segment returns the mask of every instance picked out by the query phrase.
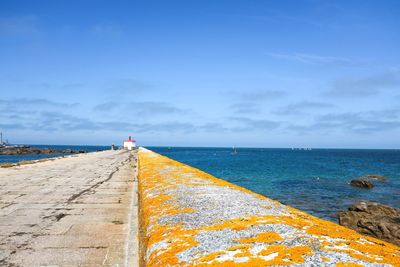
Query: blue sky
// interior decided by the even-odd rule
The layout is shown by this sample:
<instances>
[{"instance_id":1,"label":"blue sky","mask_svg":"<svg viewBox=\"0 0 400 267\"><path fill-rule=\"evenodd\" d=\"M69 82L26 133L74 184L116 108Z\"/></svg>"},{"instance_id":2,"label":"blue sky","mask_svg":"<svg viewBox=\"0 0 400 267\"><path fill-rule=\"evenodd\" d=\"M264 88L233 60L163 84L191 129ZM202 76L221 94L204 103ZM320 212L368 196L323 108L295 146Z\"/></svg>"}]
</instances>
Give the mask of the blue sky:
<instances>
[{"instance_id":1,"label":"blue sky","mask_svg":"<svg viewBox=\"0 0 400 267\"><path fill-rule=\"evenodd\" d=\"M331 1L327 0L291 1L210 0L154 1L0 1L0 128L11 142L38 144L118 144L128 135L133 135L141 145L188 146L313 147L388 148L400 148L400 1Z\"/></svg>"}]
</instances>

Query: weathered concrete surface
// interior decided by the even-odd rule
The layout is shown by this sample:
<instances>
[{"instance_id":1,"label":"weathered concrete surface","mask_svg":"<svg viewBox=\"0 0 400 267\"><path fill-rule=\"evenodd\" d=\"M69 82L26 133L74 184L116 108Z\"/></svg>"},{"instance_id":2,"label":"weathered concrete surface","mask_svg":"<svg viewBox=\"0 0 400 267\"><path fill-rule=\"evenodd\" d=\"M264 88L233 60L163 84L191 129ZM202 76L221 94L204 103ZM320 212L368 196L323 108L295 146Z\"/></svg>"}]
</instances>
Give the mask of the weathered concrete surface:
<instances>
[{"instance_id":1,"label":"weathered concrete surface","mask_svg":"<svg viewBox=\"0 0 400 267\"><path fill-rule=\"evenodd\" d=\"M359 234L354 231L328 221L322 220L212 176L199 170L172 160L145 149L139 149L139 195L140 217L140 254L142 264L148 266L278 266L286 265L297 266L400 266L400 248L392 244Z\"/></svg>"},{"instance_id":2,"label":"weathered concrete surface","mask_svg":"<svg viewBox=\"0 0 400 267\"><path fill-rule=\"evenodd\" d=\"M0 266L137 266L138 253L137 232L137 184L134 172L136 161L135 153L124 151L105 151L74 156L11 168L0 168Z\"/></svg>"}]
</instances>

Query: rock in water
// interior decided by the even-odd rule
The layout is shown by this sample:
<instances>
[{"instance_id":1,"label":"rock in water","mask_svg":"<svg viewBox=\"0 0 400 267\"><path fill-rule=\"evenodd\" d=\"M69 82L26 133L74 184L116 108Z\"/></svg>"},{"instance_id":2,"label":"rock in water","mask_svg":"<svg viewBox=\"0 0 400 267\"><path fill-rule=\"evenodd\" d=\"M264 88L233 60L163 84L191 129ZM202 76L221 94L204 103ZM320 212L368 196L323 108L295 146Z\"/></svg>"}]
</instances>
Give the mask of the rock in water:
<instances>
[{"instance_id":1,"label":"rock in water","mask_svg":"<svg viewBox=\"0 0 400 267\"><path fill-rule=\"evenodd\" d=\"M372 180L385 181L386 179L385 177L381 175L369 174L367 175L366 175L362 177L361 178L365 180Z\"/></svg>"},{"instance_id":2,"label":"rock in water","mask_svg":"<svg viewBox=\"0 0 400 267\"><path fill-rule=\"evenodd\" d=\"M372 182L364 180L356 179L352 180L351 179L350 185L357 187L364 188L372 188L374 186Z\"/></svg>"},{"instance_id":3,"label":"rock in water","mask_svg":"<svg viewBox=\"0 0 400 267\"><path fill-rule=\"evenodd\" d=\"M394 244L400 246L400 209L394 208L374 202L360 202L350 207L347 211L339 212L339 224L347 227L356 231Z\"/></svg>"}]
</instances>

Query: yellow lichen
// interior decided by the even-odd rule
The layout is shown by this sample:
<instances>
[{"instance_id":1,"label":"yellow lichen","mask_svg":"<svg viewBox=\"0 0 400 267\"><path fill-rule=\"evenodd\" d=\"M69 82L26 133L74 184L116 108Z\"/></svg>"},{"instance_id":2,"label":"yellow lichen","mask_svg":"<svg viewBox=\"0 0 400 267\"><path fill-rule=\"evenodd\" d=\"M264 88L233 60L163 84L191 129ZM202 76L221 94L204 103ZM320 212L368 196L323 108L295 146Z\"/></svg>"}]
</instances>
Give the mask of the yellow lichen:
<instances>
[{"instance_id":1,"label":"yellow lichen","mask_svg":"<svg viewBox=\"0 0 400 267\"><path fill-rule=\"evenodd\" d=\"M327 257L321 257L321 260L325 262L329 262L331 260Z\"/></svg>"},{"instance_id":2,"label":"yellow lichen","mask_svg":"<svg viewBox=\"0 0 400 267\"><path fill-rule=\"evenodd\" d=\"M283 239L278 233L272 232L263 232L265 233L261 233L256 236L248 238L244 238L237 240L241 243L253 243L257 242L270 243L283 240Z\"/></svg>"},{"instance_id":3,"label":"yellow lichen","mask_svg":"<svg viewBox=\"0 0 400 267\"><path fill-rule=\"evenodd\" d=\"M345 262L339 262L335 265L338 267L364 267L364 265L356 264L357 263Z\"/></svg>"},{"instance_id":4,"label":"yellow lichen","mask_svg":"<svg viewBox=\"0 0 400 267\"><path fill-rule=\"evenodd\" d=\"M304 256L311 256L313 253L310 247L305 246L301 246L289 247L281 245L271 245L264 250L259 253L259 255L266 256L276 253L278 255L266 263L270 265L286 265L291 264L300 263L304 262Z\"/></svg>"}]
</instances>

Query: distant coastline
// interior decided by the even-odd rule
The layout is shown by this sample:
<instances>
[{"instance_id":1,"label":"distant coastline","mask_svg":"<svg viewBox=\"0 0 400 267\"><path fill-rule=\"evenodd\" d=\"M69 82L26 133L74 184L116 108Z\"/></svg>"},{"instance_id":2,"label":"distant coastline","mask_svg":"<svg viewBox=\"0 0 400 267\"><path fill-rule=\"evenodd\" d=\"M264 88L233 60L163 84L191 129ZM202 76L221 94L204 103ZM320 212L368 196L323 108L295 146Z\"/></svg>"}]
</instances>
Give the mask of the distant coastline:
<instances>
[{"instance_id":1,"label":"distant coastline","mask_svg":"<svg viewBox=\"0 0 400 267\"><path fill-rule=\"evenodd\" d=\"M110 146L94 146L88 145L90 146L74 145L24 145L19 144L15 146L28 146L34 150L37 149L42 152L35 154L36 153L20 154L14 154L8 155L0 154L0 163L15 163L25 161L39 160L49 158L59 157L64 155L73 154L77 152L92 152L101 151L105 150L110 149ZM51 150L45 150L49 148Z\"/></svg>"}]
</instances>

